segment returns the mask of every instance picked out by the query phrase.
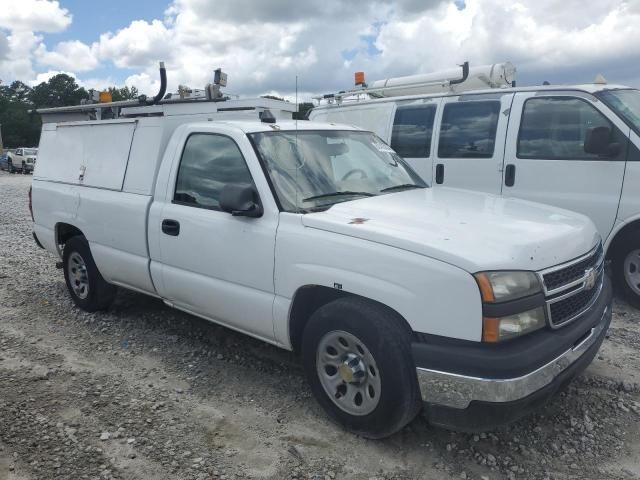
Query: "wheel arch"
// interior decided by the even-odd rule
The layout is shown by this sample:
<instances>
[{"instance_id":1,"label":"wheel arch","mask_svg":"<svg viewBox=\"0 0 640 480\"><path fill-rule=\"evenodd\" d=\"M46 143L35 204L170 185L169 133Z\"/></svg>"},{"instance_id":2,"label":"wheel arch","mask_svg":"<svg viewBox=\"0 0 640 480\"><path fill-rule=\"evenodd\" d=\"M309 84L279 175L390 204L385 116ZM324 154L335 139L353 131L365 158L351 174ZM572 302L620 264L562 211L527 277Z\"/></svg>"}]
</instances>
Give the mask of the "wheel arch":
<instances>
[{"instance_id":1,"label":"wheel arch","mask_svg":"<svg viewBox=\"0 0 640 480\"><path fill-rule=\"evenodd\" d=\"M82 236L86 238L84 234L80 229L73 225L65 222L57 222L54 227L55 237L55 242L57 250L60 255L62 254L62 246L71 238L75 236Z\"/></svg>"},{"instance_id":2,"label":"wheel arch","mask_svg":"<svg viewBox=\"0 0 640 480\"><path fill-rule=\"evenodd\" d=\"M605 245L605 249L607 258L612 258L612 254L623 239L632 232L640 232L640 215L638 215L616 227L609 236Z\"/></svg>"},{"instance_id":3,"label":"wheel arch","mask_svg":"<svg viewBox=\"0 0 640 480\"><path fill-rule=\"evenodd\" d=\"M337 299L349 297L363 299L361 300L375 304L389 311L398 319L400 324L405 328L410 335L413 335L413 331L406 319L398 312L394 309L383 303L374 299L346 291L315 284L310 284L298 288L295 293L292 300L288 318L289 334L290 343L293 351L298 353L300 349L304 330L311 316L321 307Z\"/></svg>"}]
</instances>

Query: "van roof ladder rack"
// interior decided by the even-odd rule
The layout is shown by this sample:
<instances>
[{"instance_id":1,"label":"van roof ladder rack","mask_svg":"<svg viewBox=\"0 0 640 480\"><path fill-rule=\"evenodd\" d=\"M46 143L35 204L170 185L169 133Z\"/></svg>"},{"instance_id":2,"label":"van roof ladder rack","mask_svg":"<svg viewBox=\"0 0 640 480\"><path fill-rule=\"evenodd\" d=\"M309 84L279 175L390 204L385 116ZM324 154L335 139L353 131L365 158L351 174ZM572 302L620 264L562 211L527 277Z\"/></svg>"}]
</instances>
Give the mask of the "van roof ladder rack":
<instances>
[{"instance_id":1,"label":"van roof ladder rack","mask_svg":"<svg viewBox=\"0 0 640 480\"><path fill-rule=\"evenodd\" d=\"M515 87L515 79L516 69L510 62L488 65L483 65L470 68L469 62L464 62L460 67L462 71L455 69L439 72L378 80L368 85L364 79L364 72L356 72L356 88L314 97L320 105L324 100L329 104L347 101L358 101L362 99L366 99L440 93L459 92L478 89Z\"/></svg>"}]
</instances>

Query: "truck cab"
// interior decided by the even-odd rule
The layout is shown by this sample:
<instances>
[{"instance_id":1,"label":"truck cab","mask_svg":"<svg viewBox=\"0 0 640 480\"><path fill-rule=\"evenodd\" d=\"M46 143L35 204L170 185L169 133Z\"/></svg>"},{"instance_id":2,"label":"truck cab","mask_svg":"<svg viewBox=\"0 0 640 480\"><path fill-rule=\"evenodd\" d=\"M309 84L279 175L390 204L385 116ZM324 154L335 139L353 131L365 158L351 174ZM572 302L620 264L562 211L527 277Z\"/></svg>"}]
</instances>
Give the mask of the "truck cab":
<instances>
[{"instance_id":1,"label":"truck cab","mask_svg":"<svg viewBox=\"0 0 640 480\"><path fill-rule=\"evenodd\" d=\"M600 235L588 217L561 209L485 193L446 188L433 189L375 133L352 126L291 120L295 106L271 99L179 101L143 105L79 106L76 111L45 111L39 158L34 174L32 194L35 240L60 258L70 297L79 307L88 311L108 309L119 286L160 298L168 305L298 353L315 397L331 418L347 429L370 438L382 438L399 430L422 410L432 423L463 430L486 429L526 414L589 364L602 343L611 319L611 288L606 274ZM120 109L109 120L91 109ZM91 119L77 120L88 112Z\"/></svg>"},{"instance_id":2,"label":"truck cab","mask_svg":"<svg viewBox=\"0 0 640 480\"><path fill-rule=\"evenodd\" d=\"M640 179L640 91L626 87L602 83L568 86L515 87L515 70L506 63L472 69L465 80L451 84L434 73L429 82L417 83L413 77L382 82L394 86L392 91L375 81L371 88L358 88L335 97L314 109L309 116L313 121L338 121L373 130L411 164L424 180L435 188L452 187L468 189L549 204L584 214L592 219L604 240L605 253L611 262L616 286L631 304L640 307L640 194L635 186ZM484 77L485 88L478 88Z\"/></svg>"}]
</instances>

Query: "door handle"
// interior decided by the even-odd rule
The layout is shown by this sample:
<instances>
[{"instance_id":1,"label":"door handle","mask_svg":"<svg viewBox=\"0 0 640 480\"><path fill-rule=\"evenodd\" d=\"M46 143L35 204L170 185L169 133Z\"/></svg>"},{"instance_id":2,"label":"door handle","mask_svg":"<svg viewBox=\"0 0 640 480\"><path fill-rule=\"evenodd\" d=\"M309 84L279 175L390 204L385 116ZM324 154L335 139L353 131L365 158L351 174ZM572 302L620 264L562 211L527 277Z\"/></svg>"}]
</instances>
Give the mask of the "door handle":
<instances>
[{"instance_id":1,"label":"door handle","mask_svg":"<svg viewBox=\"0 0 640 480\"><path fill-rule=\"evenodd\" d=\"M515 179L516 169L515 165L511 164L507 164L505 168L505 176L504 181L506 186L511 187L515 184Z\"/></svg>"},{"instance_id":2,"label":"door handle","mask_svg":"<svg viewBox=\"0 0 640 480\"><path fill-rule=\"evenodd\" d=\"M169 219L164 219L162 222L162 232L168 235L173 236L178 236L180 232L180 225L178 221Z\"/></svg>"},{"instance_id":3,"label":"door handle","mask_svg":"<svg viewBox=\"0 0 640 480\"><path fill-rule=\"evenodd\" d=\"M439 184L443 184L444 178L444 164L437 164L436 167L436 183Z\"/></svg>"}]
</instances>

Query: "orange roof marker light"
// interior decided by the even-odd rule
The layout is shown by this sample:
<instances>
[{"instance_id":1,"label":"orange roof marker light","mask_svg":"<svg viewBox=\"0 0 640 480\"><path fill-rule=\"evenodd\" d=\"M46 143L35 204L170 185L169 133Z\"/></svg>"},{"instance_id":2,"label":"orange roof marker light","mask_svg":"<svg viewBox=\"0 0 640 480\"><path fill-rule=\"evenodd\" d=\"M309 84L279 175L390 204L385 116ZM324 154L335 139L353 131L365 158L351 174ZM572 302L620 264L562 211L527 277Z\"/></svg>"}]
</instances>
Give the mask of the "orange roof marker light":
<instances>
[{"instance_id":1,"label":"orange roof marker light","mask_svg":"<svg viewBox=\"0 0 640 480\"><path fill-rule=\"evenodd\" d=\"M365 82L365 73L362 71L357 71L359 72L355 72L355 85L357 86L361 86L365 87L367 86Z\"/></svg>"},{"instance_id":2,"label":"orange roof marker light","mask_svg":"<svg viewBox=\"0 0 640 480\"><path fill-rule=\"evenodd\" d=\"M111 92L104 90L106 91L103 91L99 92L99 102L102 103L108 103L112 102L112 96Z\"/></svg>"}]
</instances>

